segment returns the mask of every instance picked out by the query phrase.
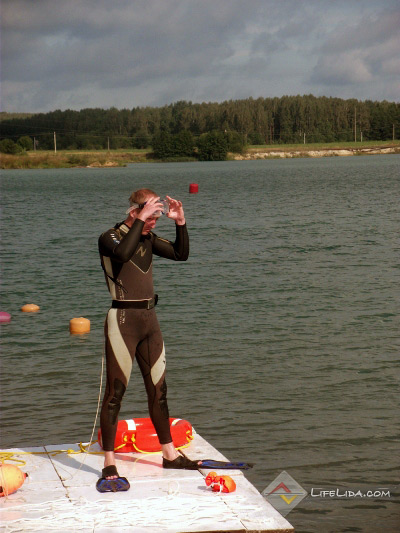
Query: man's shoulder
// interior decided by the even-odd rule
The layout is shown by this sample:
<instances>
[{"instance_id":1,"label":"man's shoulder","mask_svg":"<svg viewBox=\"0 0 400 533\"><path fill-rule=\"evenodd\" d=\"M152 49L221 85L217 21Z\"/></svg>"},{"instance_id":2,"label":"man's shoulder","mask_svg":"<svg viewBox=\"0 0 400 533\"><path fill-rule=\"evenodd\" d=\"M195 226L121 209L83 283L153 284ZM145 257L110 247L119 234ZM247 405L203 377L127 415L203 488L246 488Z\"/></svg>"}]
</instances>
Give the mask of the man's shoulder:
<instances>
[{"instance_id":1,"label":"man's shoulder","mask_svg":"<svg viewBox=\"0 0 400 533\"><path fill-rule=\"evenodd\" d=\"M154 242L159 241L169 243L170 241L161 237L160 237L151 231L148 236L151 240L152 244L154 244Z\"/></svg>"},{"instance_id":2,"label":"man's shoulder","mask_svg":"<svg viewBox=\"0 0 400 533\"><path fill-rule=\"evenodd\" d=\"M121 242L121 233L118 227L122 224L117 224L117 225L103 232L100 236L98 240L99 244L99 247L106 247L110 246L114 247Z\"/></svg>"}]
</instances>

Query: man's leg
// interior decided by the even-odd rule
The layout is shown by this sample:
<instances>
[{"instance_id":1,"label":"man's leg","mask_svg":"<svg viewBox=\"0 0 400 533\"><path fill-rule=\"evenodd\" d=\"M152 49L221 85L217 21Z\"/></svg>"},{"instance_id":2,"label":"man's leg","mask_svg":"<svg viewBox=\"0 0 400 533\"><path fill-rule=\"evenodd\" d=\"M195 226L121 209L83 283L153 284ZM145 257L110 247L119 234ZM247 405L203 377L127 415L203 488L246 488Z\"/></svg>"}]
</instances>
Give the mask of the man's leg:
<instances>
[{"instance_id":1,"label":"man's leg","mask_svg":"<svg viewBox=\"0 0 400 533\"><path fill-rule=\"evenodd\" d=\"M144 381L148 398L149 414L157 433L162 449L163 457L172 460L179 456L178 452L175 449L171 436L169 420L169 414L167 402L167 387L165 379L166 362L165 357L165 350L160 329L157 326L146 339L138 344L136 352L136 356Z\"/></svg>"},{"instance_id":2,"label":"man's leg","mask_svg":"<svg viewBox=\"0 0 400 533\"><path fill-rule=\"evenodd\" d=\"M118 416L122 400L124 394L129 380L132 367L132 358L129 350L120 328L120 321L121 311L116 309L110 309L105 324L105 341L107 380L105 392L101 411L100 420L105 461L104 462L104 467L115 465L114 443L118 422ZM113 479L117 477L116 475L106 476L106 479Z\"/></svg>"},{"instance_id":3,"label":"man's leg","mask_svg":"<svg viewBox=\"0 0 400 533\"><path fill-rule=\"evenodd\" d=\"M136 357L143 376L148 397L149 413L156 430L162 448L163 468L196 469L201 465L201 461L192 461L181 455L176 450L171 436L169 420L169 415L167 403L167 387L165 379L165 351L161 333L159 329L152 332L145 341L138 344L136 352Z\"/></svg>"}]
</instances>

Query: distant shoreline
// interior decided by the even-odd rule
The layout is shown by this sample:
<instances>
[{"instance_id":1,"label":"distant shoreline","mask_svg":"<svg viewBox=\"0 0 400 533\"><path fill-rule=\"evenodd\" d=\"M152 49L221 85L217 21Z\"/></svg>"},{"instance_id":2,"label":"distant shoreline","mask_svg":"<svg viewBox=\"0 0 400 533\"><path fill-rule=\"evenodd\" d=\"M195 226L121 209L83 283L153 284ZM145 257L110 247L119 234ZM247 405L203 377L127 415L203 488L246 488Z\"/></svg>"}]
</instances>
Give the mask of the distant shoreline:
<instances>
[{"instance_id":1,"label":"distant shoreline","mask_svg":"<svg viewBox=\"0 0 400 533\"><path fill-rule=\"evenodd\" d=\"M308 150L279 150L249 151L245 154L237 154L233 155L233 160L249 160L270 159L293 158L300 158L309 157L316 158L321 157L344 156L377 155L400 153L400 146L391 146L389 147L374 147L352 148L339 149L335 148Z\"/></svg>"},{"instance_id":2,"label":"distant shoreline","mask_svg":"<svg viewBox=\"0 0 400 533\"><path fill-rule=\"evenodd\" d=\"M40 169L63 168L97 168L124 167L128 164L135 163L145 163L164 162L153 158L151 150L105 150L81 151L63 150L56 153L49 151L28 152L16 155L0 154L0 169ZM278 159L287 158L310 158L342 156L400 154L400 141L393 142L339 143L311 145L287 145L265 146L251 146L243 154L229 153L227 159L233 161ZM175 158L174 162L197 161L193 158Z\"/></svg>"}]
</instances>

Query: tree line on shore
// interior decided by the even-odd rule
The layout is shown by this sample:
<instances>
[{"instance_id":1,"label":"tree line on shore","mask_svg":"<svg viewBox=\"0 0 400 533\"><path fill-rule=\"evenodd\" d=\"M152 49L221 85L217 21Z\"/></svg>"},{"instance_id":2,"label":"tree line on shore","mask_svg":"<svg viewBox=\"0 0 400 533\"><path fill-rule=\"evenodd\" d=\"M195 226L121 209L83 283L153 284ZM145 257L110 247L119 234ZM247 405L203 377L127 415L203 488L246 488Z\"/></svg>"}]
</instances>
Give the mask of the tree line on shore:
<instances>
[{"instance_id":1,"label":"tree line on shore","mask_svg":"<svg viewBox=\"0 0 400 533\"><path fill-rule=\"evenodd\" d=\"M196 103L181 101L160 107L138 107L128 110L89 108L78 111L70 110L36 114L9 119L2 117L0 151L40 149L45 150L54 149L55 137L58 149L113 149L152 148L154 157L163 159L185 157L197 157L201 159L225 159L227 151L240 152L247 145L317 143L371 140L380 141L395 139L400 129L400 103L384 101L378 102L306 95L224 101L220 103Z\"/></svg>"}]
</instances>

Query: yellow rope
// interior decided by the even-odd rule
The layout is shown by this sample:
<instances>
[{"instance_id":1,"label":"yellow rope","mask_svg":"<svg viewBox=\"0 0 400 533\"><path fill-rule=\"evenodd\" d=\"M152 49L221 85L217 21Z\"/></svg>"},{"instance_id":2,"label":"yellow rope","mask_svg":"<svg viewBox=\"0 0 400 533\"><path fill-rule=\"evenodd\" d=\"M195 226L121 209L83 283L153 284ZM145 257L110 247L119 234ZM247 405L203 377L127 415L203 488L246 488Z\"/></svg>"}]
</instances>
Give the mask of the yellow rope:
<instances>
[{"instance_id":1,"label":"yellow rope","mask_svg":"<svg viewBox=\"0 0 400 533\"><path fill-rule=\"evenodd\" d=\"M103 454L103 452L99 452L87 451L89 447L99 441L92 441L86 449L82 442L79 443L79 450L77 451L72 449L62 450L53 450L51 453L49 452L51 456L55 456L61 453L67 453L68 455L84 453L93 454L100 455L98 454ZM46 452L41 452L44 453Z\"/></svg>"},{"instance_id":2,"label":"yellow rope","mask_svg":"<svg viewBox=\"0 0 400 533\"><path fill-rule=\"evenodd\" d=\"M132 434L131 439L132 444L135 450L142 454L155 454L160 453L161 450L156 451L154 452L150 452L142 450L141 450L136 446L135 442L136 438L135 439L135 434ZM186 437L187 443L174 449L178 450L188 447L192 439L194 438L189 429L186 432ZM122 445L123 447L128 440L127 437L124 437L124 444Z\"/></svg>"},{"instance_id":3,"label":"yellow rope","mask_svg":"<svg viewBox=\"0 0 400 533\"><path fill-rule=\"evenodd\" d=\"M0 465L6 461L11 461L19 463L22 465L26 465L26 461L14 457L14 456L27 455L34 455L47 454L53 456L63 453L67 453L68 455L86 453L96 455L103 455L104 451L97 452L88 450L89 447L99 441L94 441L85 447L81 441L79 444L79 450L67 449L53 450L50 452L46 451L28 452L24 451L16 452L0 452ZM136 439L134 433L131 437L131 442L134 449L141 454L155 454L160 453L161 450L153 452L142 450L140 450L135 443ZM178 450L187 448L190 444L194 437L188 429L186 435L187 443L174 449ZM129 439L125 436L122 444L114 449L115 452L127 445Z\"/></svg>"},{"instance_id":4,"label":"yellow rope","mask_svg":"<svg viewBox=\"0 0 400 533\"><path fill-rule=\"evenodd\" d=\"M71 449L64 450L62 449L57 450L53 450L49 452L45 450L43 451L31 452L22 451L14 452L0 452L0 463L4 463L6 461L12 461L20 463L24 466L27 462L21 459L17 459L13 456L28 455L37 455L44 454L48 455L55 456L62 453L67 453L68 455L84 453L94 454L102 456L103 452L88 451L87 448L99 441L93 441L89 446L85 447L81 441L79 444L79 449L78 451Z\"/></svg>"},{"instance_id":5,"label":"yellow rope","mask_svg":"<svg viewBox=\"0 0 400 533\"><path fill-rule=\"evenodd\" d=\"M0 455L0 464L3 464L6 460L21 463L21 465L25 465L26 463L27 462L20 459L13 458L14 452L1 452ZM24 452L22 453L26 453L28 452Z\"/></svg>"}]
</instances>

